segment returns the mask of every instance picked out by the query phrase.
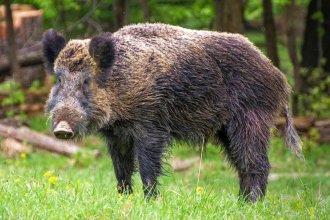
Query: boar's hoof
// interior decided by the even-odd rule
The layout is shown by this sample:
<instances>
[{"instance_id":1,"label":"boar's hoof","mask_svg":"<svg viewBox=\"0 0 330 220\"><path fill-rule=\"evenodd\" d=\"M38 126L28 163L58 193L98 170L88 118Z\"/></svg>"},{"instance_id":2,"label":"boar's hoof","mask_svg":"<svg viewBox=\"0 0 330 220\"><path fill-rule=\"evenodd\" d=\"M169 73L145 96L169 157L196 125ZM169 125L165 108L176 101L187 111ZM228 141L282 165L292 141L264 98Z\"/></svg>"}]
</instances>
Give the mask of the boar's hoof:
<instances>
[{"instance_id":1,"label":"boar's hoof","mask_svg":"<svg viewBox=\"0 0 330 220\"><path fill-rule=\"evenodd\" d=\"M69 139L73 138L74 134L74 133L70 127L68 123L69 122L64 121L60 121L57 125L54 130L54 136L55 134L56 138L63 139Z\"/></svg>"}]
</instances>

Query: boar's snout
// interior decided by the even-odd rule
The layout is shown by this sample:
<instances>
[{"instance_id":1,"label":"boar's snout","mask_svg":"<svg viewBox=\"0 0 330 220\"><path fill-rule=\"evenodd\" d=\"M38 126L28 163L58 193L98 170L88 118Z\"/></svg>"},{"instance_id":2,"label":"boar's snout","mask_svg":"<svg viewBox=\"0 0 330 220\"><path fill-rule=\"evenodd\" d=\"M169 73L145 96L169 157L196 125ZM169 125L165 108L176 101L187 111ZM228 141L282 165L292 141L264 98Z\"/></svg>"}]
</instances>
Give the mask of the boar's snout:
<instances>
[{"instance_id":1,"label":"boar's snout","mask_svg":"<svg viewBox=\"0 0 330 220\"><path fill-rule=\"evenodd\" d=\"M56 138L63 139L70 139L74 137L74 133L71 128L67 121L60 121L55 128L53 132L56 137Z\"/></svg>"}]
</instances>

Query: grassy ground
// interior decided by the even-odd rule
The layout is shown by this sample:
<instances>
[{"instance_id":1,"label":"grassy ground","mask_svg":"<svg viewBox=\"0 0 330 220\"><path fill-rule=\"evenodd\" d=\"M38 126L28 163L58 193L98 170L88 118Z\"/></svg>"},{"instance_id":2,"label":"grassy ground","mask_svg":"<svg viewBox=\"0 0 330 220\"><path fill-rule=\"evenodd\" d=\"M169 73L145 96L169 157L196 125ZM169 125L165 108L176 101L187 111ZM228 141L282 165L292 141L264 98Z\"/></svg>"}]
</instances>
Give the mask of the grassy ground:
<instances>
[{"instance_id":1,"label":"grassy ground","mask_svg":"<svg viewBox=\"0 0 330 220\"><path fill-rule=\"evenodd\" d=\"M330 146L321 146L312 148L305 152L305 161L297 160L283 145L280 138L273 138L270 153L272 168L267 196L264 201L253 204L245 204L237 201L238 181L235 173L229 166L219 148L209 145L203 159L199 191L196 192L197 177L199 165L197 161L192 168L182 172L173 172L171 167L167 164L168 175L161 177L160 195L156 200L149 202L144 202L139 175L134 175L134 188L135 192L132 196L124 197L118 195L115 188L116 182L110 158L106 154L106 148L103 142L93 136L84 140L84 145L90 148L97 147L104 153L101 158L95 159L88 155L80 155L72 159L45 153L32 153L13 159L0 158L0 219L120 219L124 218L135 219L279 219L329 219L330 185L329 175L330 167ZM180 158L191 158L199 155L198 150L181 144L175 144L170 155ZM45 130L44 120L34 119L32 125L37 130Z\"/></svg>"}]
</instances>

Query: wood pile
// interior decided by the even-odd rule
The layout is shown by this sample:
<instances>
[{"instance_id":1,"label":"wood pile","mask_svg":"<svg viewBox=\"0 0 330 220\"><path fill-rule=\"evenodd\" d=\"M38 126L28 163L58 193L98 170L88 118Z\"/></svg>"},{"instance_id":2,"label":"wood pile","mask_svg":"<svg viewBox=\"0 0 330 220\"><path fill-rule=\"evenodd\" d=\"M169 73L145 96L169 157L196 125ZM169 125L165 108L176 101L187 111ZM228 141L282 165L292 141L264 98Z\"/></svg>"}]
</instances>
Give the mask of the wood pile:
<instances>
[{"instance_id":1,"label":"wood pile","mask_svg":"<svg viewBox=\"0 0 330 220\"><path fill-rule=\"evenodd\" d=\"M12 4L11 8L12 10L14 30L15 30L17 47L19 49L27 48L34 45L37 42L39 42L43 32L42 25L42 11L33 9L33 7L29 5L21 4ZM2 4L0 7L0 54L6 53L7 45L7 31L6 22L4 21L5 11L4 7Z\"/></svg>"},{"instance_id":2,"label":"wood pile","mask_svg":"<svg viewBox=\"0 0 330 220\"><path fill-rule=\"evenodd\" d=\"M43 66L41 41L43 31L42 22L42 11L33 9L31 5L17 4L12 4L13 23L16 36L16 41L18 61L24 76L21 82L23 87L29 87L34 80L43 80L45 74ZM4 6L0 4L0 82L10 75L10 64L7 55L8 51L7 30L6 23L4 18L5 14Z\"/></svg>"}]
</instances>

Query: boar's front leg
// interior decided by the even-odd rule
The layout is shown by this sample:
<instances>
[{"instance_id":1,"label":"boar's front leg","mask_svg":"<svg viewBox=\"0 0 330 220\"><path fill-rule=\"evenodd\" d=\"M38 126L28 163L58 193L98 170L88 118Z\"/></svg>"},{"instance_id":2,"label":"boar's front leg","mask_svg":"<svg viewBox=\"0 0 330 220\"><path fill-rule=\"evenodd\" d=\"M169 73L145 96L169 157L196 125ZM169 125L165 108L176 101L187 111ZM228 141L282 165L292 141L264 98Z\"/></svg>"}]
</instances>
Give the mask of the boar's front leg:
<instances>
[{"instance_id":1,"label":"boar's front leg","mask_svg":"<svg viewBox=\"0 0 330 220\"><path fill-rule=\"evenodd\" d=\"M134 141L135 146L137 153L138 160L139 166L139 171L141 176L145 198L149 199L157 196L158 192L157 187L158 181L157 179L162 172L162 157L167 144L168 144L169 138L168 132L164 131L163 129L152 127L140 127L137 132L137 136Z\"/></svg>"},{"instance_id":2,"label":"boar's front leg","mask_svg":"<svg viewBox=\"0 0 330 220\"><path fill-rule=\"evenodd\" d=\"M131 182L131 177L134 172L135 168L135 163L133 146L130 140L125 140L120 138L116 136L111 133L107 133L106 138L107 139L109 152L112 159L113 164L116 177L118 182L117 189L119 194L125 193L129 194L133 192Z\"/></svg>"}]
</instances>

